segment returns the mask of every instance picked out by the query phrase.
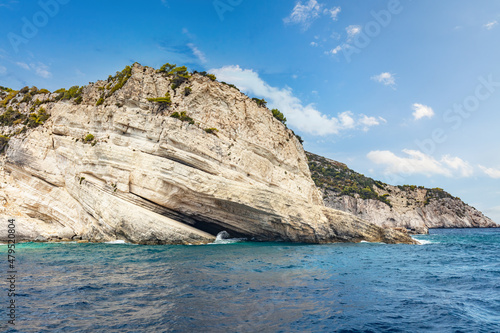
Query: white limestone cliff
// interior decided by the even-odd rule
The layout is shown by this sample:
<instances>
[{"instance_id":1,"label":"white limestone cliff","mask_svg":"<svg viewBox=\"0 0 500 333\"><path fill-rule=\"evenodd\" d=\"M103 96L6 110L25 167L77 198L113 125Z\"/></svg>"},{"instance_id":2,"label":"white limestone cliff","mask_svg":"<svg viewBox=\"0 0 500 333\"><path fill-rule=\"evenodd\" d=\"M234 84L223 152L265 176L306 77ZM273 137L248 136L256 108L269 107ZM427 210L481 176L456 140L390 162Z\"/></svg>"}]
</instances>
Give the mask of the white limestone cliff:
<instances>
[{"instance_id":1,"label":"white limestone cliff","mask_svg":"<svg viewBox=\"0 0 500 333\"><path fill-rule=\"evenodd\" d=\"M0 180L1 218L16 218L18 236L24 240L79 239L94 241L124 240L144 244L199 244L212 242L219 231L224 230L237 237L241 236L263 241L286 241L316 243L365 240L392 243L414 243L407 235L391 229L383 229L350 214L325 207L311 177L303 148L292 132L276 119L268 109L260 106L233 87L213 81L208 77L196 73L174 90L169 76L135 63L130 76L121 89L112 90L119 80L100 81L82 88L81 100L54 101L56 94L34 95L32 101L51 101L38 106L34 102L20 103L13 98L6 106L13 106L25 114L43 107L50 117L43 125L12 136L2 162ZM162 97L167 93L171 96L171 106L147 99ZM171 117L174 112L185 113L194 123ZM0 230L0 239L5 239L5 232ZM192 90L184 94L186 86Z\"/></svg>"}]
</instances>

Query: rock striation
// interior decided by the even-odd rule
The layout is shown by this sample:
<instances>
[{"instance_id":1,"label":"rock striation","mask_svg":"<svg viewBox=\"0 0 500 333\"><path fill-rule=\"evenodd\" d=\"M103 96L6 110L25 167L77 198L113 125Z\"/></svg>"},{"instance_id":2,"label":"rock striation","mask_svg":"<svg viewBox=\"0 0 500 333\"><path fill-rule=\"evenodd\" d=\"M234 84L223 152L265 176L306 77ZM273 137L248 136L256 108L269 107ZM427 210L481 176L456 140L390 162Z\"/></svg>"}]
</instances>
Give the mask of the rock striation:
<instances>
[{"instance_id":1,"label":"rock striation","mask_svg":"<svg viewBox=\"0 0 500 333\"><path fill-rule=\"evenodd\" d=\"M307 154L313 178L322 192L325 206L347 212L384 228L395 228L406 229L409 233L422 234L428 233L428 228L465 228L498 227L496 223L476 209L464 203L460 198L454 197L440 188L431 189L414 186L394 186L383 183L364 176L348 168L345 164L310 153Z\"/></svg>"},{"instance_id":2,"label":"rock striation","mask_svg":"<svg viewBox=\"0 0 500 333\"><path fill-rule=\"evenodd\" d=\"M320 194L311 178L305 153L300 142L267 108L261 106L234 87L217 81L209 75L196 73L181 77L136 64L113 77L65 92L51 93L27 92L10 92L10 100L4 92L2 112L25 114L26 121L5 125L2 130L11 136L1 161L0 182L1 218L16 218L18 240L80 239L97 242L119 240L143 244L200 244L212 242L220 231L226 231L233 237L246 237L260 241L282 241L316 243L367 241L393 243L415 243L407 234L391 229L384 229L351 214L325 207ZM0 230L0 239L6 239L6 231ZM43 122L44 113L51 117ZM29 129L22 124L34 124Z\"/></svg>"}]
</instances>

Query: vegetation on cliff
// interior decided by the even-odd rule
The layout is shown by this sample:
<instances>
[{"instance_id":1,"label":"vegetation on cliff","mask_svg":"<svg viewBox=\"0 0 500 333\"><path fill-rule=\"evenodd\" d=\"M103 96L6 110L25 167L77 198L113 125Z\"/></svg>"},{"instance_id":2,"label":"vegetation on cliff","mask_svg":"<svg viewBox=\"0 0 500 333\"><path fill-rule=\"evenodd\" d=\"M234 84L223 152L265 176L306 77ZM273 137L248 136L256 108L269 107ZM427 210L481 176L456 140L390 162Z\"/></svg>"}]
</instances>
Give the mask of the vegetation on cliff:
<instances>
[{"instance_id":1,"label":"vegetation on cliff","mask_svg":"<svg viewBox=\"0 0 500 333\"><path fill-rule=\"evenodd\" d=\"M378 195L374 190L374 186L382 189L386 184L372 179L356 172L348 168L345 164L333 161L317 155L306 153L308 160L312 178L318 188L332 191L340 195L344 195L353 196L358 195L363 199L371 199L378 200L390 206L391 204L387 197Z\"/></svg>"},{"instance_id":2,"label":"vegetation on cliff","mask_svg":"<svg viewBox=\"0 0 500 333\"><path fill-rule=\"evenodd\" d=\"M390 191L388 184L373 179L365 176L350 169L345 164L331 160L325 158L308 152L306 152L312 177L317 187L324 191L325 190L331 191L340 196L345 195L354 197L358 194L361 199L371 199L378 200L392 207L388 194L379 195L375 189L377 188L383 191ZM410 185L400 185L396 187L403 192L410 193L418 189L426 191L425 200L422 204L426 207L432 200L449 199L461 199L452 195L440 188L435 188L429 189L422 186Z\"/></svg>"},{"instance_id":3,"label":"vegetation on cliff","mask_svg":"<svg viewBox=\"0 0 500 333\"><path fill-rule=\"evenodd\" d=\"M132 76L133 66L126 66L123 70L119 71L113 76L109 75L107 81L89 82L89 86L73 86L68 89L62 88L51 93L49 90L26 86L19 90L15 90L0 85L0 124L3 128L0 133L5 139L1 139L0 146L4 151L8 138L25 132L29 129L44 124L50 116L51 103L64 102L78 105L99 106L106 104L106 100L122 88ZM191 81L195 75L205 77L218 84L230 87L239 91L235 85L224 82L217 82L216 76L205 71L201 72L195 71L189 72L186 66L178 66L174 64L167 63L155 72L162 75L170 81L170 86L172 90L161 97L148 98L148 101L167 108L171 106L173 102L170 93L173 89L174 97L178 88L182 86L180 97L189 97L193 92ZM268 112L286 127L286 118L282 112L275 108L271 110L267 108L267 101L255 97L251 99L266 112ZM187 115L185 111L172 113L172 117L191 124L195 123L193 119ZM209 127L206 132L214 134L218 131ZM302 145L302 138L291 131ZM124 105L119 101L115 101L115 105L119 107Z\"/></svg>"}]
</instances>

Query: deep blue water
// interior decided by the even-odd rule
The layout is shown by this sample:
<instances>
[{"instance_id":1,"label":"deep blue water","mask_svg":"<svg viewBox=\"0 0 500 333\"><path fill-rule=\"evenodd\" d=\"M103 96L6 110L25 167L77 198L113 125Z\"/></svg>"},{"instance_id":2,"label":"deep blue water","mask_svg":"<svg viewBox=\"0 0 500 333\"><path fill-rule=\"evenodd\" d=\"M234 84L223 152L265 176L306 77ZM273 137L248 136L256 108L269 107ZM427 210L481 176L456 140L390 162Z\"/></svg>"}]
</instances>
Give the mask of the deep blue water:
<instances>
[{"instance_id":1,"label":"deep blue water","mask_svg":"<svg viewBox=\"0 0 500 333\"><path fill-rule=\"evenodd\" d=\"M141 246L126 244L28 244L18 245L17 318L15 329L7 325L6 309L7 301L5 286L0 296L0 331L21 332L319 332L500 332L500 229L461 229L457 230L433 230L431 235L415 237L431 243L419 246L374 244L299 245L245 242L221 245L191 246ZM3 273L7 270L5 246L0 246Z\"/></svg>"}]
</instances>

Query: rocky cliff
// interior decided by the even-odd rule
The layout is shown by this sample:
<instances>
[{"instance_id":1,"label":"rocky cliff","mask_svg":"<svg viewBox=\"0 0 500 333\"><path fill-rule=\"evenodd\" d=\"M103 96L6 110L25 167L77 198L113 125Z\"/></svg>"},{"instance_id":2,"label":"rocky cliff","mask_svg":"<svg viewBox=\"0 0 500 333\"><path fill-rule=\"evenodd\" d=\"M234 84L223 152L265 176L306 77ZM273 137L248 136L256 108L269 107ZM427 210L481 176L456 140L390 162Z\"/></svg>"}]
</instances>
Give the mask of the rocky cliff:
<instances>
[{"instance_id":1,"label":"rocky cliff","mask_svg":"<svg viewBox=\"0 0 500 333\"><path fill-rule=\"evenodd\" d=\"M429 189L427 188L407 185L401 186L394 186L383 183L364 176L350 169L344 164L311 153L307 153L313 180L322 192L325 206L347 212L385 228L399 228L406 229L412 233L427 233L429 228L457 228L498 227L493 221L474 208L464 203L460 198L454 197L440 188Z\"/></svg>"},{"instance_id":2,"label":"rocky cliff","mask_svg":"<svg viewBox=\"0 0 500 333\"><path fill-rule=\"evenodd\" d=\"M96 241L124 240L135 243L152 244L196 244L212 242L220 231L225 230L233 236L265 241L285 241L314 243L367 241L393 243L415 243L406 233L379 227L348 213L325 207L311 177L305 153L298 139L263 104L249 98L233 86L217 82L214 77L205 73L187 73L184 67L166 66L159 70L135 64L107 80L52 93L35 88L13 91L2 87L0 106L1 142L5 151L1 163L0 182L1 218L16 218L18 239L31 240L70 239ZM1 228L0 239L6 239L6 228Z\"/></svg>"}]
</instances>

